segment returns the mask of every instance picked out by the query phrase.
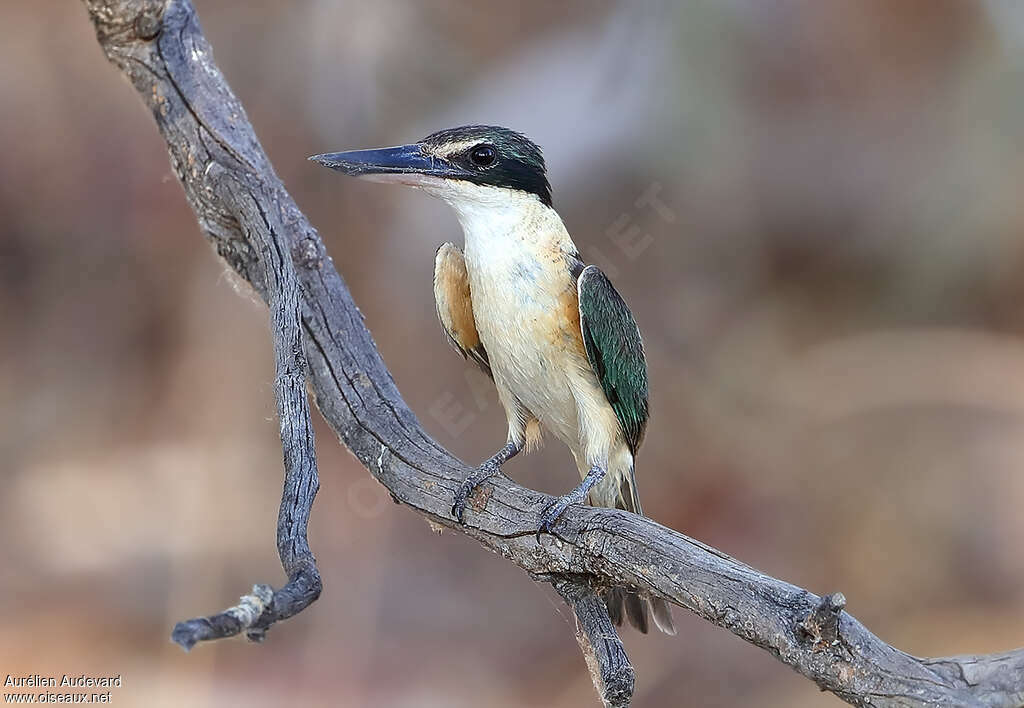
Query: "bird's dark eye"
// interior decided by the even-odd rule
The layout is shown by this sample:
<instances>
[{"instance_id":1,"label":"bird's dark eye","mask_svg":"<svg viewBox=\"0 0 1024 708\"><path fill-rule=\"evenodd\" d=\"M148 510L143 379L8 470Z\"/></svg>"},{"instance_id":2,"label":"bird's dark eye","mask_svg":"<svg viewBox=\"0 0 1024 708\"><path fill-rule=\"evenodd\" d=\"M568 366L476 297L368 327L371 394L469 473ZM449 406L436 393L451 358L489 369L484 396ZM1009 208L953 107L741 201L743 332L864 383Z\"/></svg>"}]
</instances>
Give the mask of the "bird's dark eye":
<instances>
[{"instance_id":1,"label":"bird's dark eye","mask_svg":"<svg viewBox=\"0 0 1024 708\"><path fill-rule=\"evenodd\" d=\"M481 145L474 148L470 153L470 159L475 166L482 167L488 167L494 164L497 158L497 154L494 148L489 145Z\"/></svg>"}]
</instances>

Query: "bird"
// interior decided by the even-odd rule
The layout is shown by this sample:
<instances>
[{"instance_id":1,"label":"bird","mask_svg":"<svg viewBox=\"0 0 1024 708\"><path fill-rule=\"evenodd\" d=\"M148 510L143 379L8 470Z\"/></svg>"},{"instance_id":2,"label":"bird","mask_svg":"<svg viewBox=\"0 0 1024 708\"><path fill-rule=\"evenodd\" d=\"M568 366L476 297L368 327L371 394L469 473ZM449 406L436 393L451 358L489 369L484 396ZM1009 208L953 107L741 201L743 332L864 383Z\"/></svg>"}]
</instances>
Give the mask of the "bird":
<instances>
[{"instance_id":1,"label":"bird","mask_svg":"<svg viewBox=\"0 0 1024 708\"><path fill-rule=\"evenodd\" d=\"M642 339L632 313L607 276L595 265L586 265L554 206L543 153L537 144L519 132L501 126L469 125L437 131L414 143L393 147L318 154L308 159L353 177L417 188L451 205L464 234L464 251L448 241L436 250L433 287L438 318L451 345L492 379L508 422L506 444L469 474L455 494L451 515L462 524L469 496L509 460L540 445L543 429L565 444L572 453L582 479L578 487L547 505L536 535L550 532L569 505L585 503L642 514L633 465L648 422L648 374ZM621 626L624 617L645 634L651 617L662 632L676 634L668 603L643 592L611 587L602 593L612 621Z\"/></svg>"}]
</instances>

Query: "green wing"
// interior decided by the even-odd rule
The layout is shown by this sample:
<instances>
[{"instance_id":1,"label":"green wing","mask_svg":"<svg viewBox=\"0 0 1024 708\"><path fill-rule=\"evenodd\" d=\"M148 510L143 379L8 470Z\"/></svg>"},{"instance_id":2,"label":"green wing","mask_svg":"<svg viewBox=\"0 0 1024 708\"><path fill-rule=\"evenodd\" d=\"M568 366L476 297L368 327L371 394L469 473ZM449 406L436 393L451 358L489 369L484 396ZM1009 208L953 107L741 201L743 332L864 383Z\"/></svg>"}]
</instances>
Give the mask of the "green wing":
<instances>
[{"instance_id":1,"label":"green wing","mask_svg":"<svg viewBox=\"0 0 1024 708\"><path fill-rule=\"evenodd\" d=\"M583 269L579 276L577 283L582 336L589 361L620 423L626 440L634 454L641 443L648 417L648 396L647 369L640 332L626 304L605 275L597 266L591 265Z\"/></svg>"}]
</instances>

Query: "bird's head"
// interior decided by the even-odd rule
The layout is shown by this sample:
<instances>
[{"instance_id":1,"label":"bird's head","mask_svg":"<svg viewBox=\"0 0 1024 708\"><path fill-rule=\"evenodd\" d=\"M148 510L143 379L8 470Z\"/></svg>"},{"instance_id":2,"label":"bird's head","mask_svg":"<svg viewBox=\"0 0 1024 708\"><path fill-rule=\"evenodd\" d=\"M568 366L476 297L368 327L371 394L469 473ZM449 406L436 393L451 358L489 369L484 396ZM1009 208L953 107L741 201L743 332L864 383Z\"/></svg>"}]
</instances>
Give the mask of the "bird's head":
<instances>
[{"instance_id":1,"label":"bird's head","mask_svg":"<svg viewBox=\"0 0 1024 708\"><path fill-rule=\"evenodd\" d=\"M521 134L504 127L471 125L436 132L415 143L402 146L315 155L309 159L346 174L375 181L402 184L419 188L448 202L458 210L465 207L504 201L511 197L534 197L546 206L551 207L551 191L541 150L536 144Z\"/></svg>"}]
</instances>

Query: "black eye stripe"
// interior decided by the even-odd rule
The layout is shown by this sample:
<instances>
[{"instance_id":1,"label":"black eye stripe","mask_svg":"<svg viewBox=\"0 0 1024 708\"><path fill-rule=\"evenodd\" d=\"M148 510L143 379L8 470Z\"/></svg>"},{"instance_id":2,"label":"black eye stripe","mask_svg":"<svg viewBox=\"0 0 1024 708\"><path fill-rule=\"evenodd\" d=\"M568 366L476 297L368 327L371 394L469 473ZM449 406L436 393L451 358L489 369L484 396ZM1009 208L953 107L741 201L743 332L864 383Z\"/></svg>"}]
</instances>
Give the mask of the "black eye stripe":
<instances>
[{"instance_id":1,"label":"black eye stripe","mask_svg":"<svg viewBox=\"0 0 1024 708\"><path fill-rule=\"evenodd\" d=\"M547 179L543 156L539 147L523 135L504 127L480 125L469 125L439 131L428 136L420 142L429 153L440 155L443 161L462 173L458 178L478 184L514 189L533 194L545 204L551 206L551 189ZM494 161L486 165L477 164L471 156L475 150L485 146L490 147L494 152ZM455 152L449 148L459 145Z\"/></svg>"}]
</instances>

